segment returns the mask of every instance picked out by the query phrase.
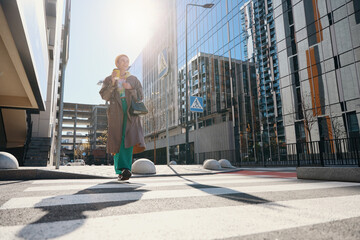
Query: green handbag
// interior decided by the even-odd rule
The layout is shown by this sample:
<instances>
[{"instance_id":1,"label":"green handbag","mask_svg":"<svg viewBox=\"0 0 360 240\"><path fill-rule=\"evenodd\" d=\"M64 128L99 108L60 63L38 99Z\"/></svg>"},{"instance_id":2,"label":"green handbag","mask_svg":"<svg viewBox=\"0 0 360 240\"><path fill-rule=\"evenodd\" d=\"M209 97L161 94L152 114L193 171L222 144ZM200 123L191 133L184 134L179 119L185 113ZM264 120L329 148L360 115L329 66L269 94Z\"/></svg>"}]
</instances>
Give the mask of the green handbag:
<instances>
[{"instance_id":1,"label":"green handbag","mask_svg":"<svg viewBox=\"0 0 360 240\"><path fill-rule=\"evenodd\" d=\"M148 110L143 102L137 102L132 99L130 109L130 114L135 116L146 115L148 112Z\"/></svg>"}]
</instances>

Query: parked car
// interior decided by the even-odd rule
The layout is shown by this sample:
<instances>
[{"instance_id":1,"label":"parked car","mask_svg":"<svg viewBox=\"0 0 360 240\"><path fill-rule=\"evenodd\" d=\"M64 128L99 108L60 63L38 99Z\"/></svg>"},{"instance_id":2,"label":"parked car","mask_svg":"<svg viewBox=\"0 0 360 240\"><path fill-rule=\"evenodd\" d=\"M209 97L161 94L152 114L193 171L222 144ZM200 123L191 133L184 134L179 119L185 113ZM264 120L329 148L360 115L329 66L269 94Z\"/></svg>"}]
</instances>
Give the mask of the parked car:
<instances>
[{"instance_id":1,"label":"parked car","mask_svg":"<svg viewBox=\"0 0 360 240\"><path fill-rule=\"evenodd\" d=\"M75 159L75 160L68 163L67 166L85 166L85 161L82 159Z\"/></svg>"}]
</instances>

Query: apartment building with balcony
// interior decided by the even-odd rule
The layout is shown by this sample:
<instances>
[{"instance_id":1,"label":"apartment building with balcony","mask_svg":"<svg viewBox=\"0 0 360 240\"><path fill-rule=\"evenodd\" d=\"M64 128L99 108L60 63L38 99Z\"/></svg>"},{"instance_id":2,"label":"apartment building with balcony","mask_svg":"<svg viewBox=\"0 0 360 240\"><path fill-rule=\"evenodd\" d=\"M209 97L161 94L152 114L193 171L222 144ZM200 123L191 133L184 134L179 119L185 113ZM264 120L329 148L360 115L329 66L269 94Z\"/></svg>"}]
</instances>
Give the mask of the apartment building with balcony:
<instances>
[{"instance_id":1,"label":"apartment building with balcony","mask_svg":"<svg viewBox=\"0 0 360 240\"><path fill-rule=\"evenodd\" d=\"M61 144L65 153L65 154L69 155L73 157L76 149L80 149L81 145L89 143L89 135L91 128L90 124L91 124L93 105L73 103L64 103L63 113L62 140Z\"/></svg>"},{"instance_id":2,"label":"apartment building with balcony","mask_svg":"<svg viewBox=\"0 0 360 240\"><path fill-rule=\"evenodd\" d=\"M86 158L91 155L93 155L93 150L100 150L102 155L106 155L106 145L98 140L98 138L106 133L107 127L107 105L94 105L64 102L63 112L62 139L61 146L62 156L66 155L69 160L81 157ZM78 156L79 153L83 154L85 152L86 156Z\"/></svg>"},{"instance_id":3,"label":"apartment building with balcony","mask_svg":"<svg viewBox=\"0 0 360 240\"><path fill-rule=\"evenodd\" d=\"M107 145L102 142L98 141L98 138L104 135L107 131L107 124L108 126L107 117L107 110L108 106L106 105L94 105L92 108L92 113L91 117L89 137L91 150L98 149L106 150L106 146Z\"/></svg>"}]
</instances>

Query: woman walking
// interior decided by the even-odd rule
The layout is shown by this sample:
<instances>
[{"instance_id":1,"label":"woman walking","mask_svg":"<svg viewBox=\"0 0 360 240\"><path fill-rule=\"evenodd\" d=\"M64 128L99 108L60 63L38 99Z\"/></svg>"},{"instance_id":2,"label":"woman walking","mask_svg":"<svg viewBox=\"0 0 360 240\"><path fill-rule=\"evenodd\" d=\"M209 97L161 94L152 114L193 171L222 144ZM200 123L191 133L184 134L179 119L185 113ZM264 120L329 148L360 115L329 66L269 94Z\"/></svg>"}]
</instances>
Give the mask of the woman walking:
<instances>
[{"instance_id":1,"label":"woman walking","mask_svg":"<svg viewBox=\"0 0 360 240\"><path fill-rule=\"evenodd\" d=\"M116 174L118 174L118 180L128 180L131 176L132 157L133 153L139 153L145 150L144 135L139 116L130 115L129 108L131 105L131 100L139 101L143 100L143 95L142 86L139 80L128 72L129 64L129 59L126 55L122 54L115 58L115 64L117 68L113 70L112 75L107 77L104 81L100 93L102 99L111 102L107 112L108 116L108 129L107 152L112 154L114 157L114 165Z\"/></svg>"}]
</instances>

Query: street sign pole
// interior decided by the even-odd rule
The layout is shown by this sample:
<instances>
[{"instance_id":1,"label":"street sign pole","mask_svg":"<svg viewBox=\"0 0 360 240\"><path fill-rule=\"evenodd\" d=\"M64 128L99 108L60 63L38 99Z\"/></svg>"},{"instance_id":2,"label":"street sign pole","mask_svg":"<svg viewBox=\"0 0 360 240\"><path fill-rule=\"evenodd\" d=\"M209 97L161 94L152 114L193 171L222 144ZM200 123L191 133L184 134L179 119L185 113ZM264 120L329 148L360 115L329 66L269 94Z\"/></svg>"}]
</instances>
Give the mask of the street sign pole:
<instances>
[{"instance_id":1,"label":"street sign pole","mask_svg":"<svg viewBox=\"0 0 360 240\"><path fill-rule=\"evenodd\" d=\"M195 112L196 127L195 134L195 143L196 159L196 163L199 164L199 159L198 134L198 128L199 130L198 123L198 112L203 112L203 98L199 97L191 96L190 99L190 111Z\"/></svg>"},{"instance_id":2,"label":"street sign pole","mask_svg":"<svg viewBox=\"0 0 360 240\"><path fill-rule=\"evenodd\" d=\"M196 163L199 164L199 149L198 144L199 146L198 141L198 128L199 130L198 125L198 115L196 111L195 113L196 125L195 140L196 145L194 146L196 146L195 150L196 148Z\"/></svg>"},{"instance_id":3,"label":"street sign pole","mask_svg":"<svg viewBox=\"0 0 360 240\"><path fill-rule=\"evenodd\" d=\"M166 108L169 108L168 107L168 89L169 83L168 85L169 78L168 74L169 70L168 56L166 47L164 48L158 57L158 75L159 79L165 79L165 94L166 94L165 98L165 102ZM166 145L166 149L167 165L170 165L169 146L169 133L168 128L169 124L168 117L168 109L167 109L166 110L166 138L167 140Z\"/></svg>"},{"instance_id":4,"label":"street sign pole","mask_svg":"<svg viewBox=\"0 0 360 240\"><path fill-rule=\"evenodd\" d=\"M168 128L169 124L168 117L168 112L169 112L167 108L166 113L166 137L167 141L166 146L167 165L170 165L169 146L169 133ZM169 86L168 82L169 78L167 73L166 78L165 85L166 93L166 97L165 102L166 100L166 105L168 108L168 84Z\"/></svg>"}]
</instances>

